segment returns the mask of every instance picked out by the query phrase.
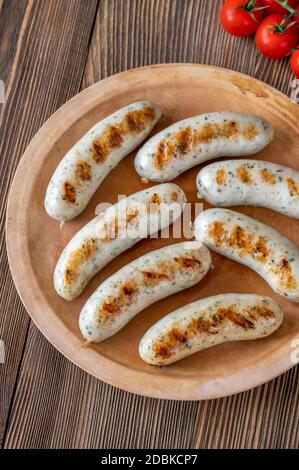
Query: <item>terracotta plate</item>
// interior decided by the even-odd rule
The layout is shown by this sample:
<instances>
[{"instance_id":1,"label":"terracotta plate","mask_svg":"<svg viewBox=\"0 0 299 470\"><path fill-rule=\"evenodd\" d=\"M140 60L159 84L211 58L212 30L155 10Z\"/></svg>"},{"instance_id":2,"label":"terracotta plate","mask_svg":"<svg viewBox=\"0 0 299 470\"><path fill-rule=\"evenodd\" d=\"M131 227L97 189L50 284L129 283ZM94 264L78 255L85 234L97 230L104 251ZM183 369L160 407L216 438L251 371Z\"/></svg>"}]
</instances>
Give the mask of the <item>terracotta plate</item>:
<instances>
[{"instance_id":1,"label":"terracotta plate","mask_svg":"<svg viewBox=\"0 0 299 470\"><path fill-rule=\"evenodd\" d=\"M249 269L219 256L213 255L215 268L195 287L164 300L142 312L117 335L98 345L83 348L78 323L80 309L99 283L122 266L142 254L172 242L172 240L151 239L143 241L111 263L96 276L81 297L73 302L64 301L54 291L52 277L55 264L62 249L75 232L94 216L96 205L101 202L115 202L118 194L130 194L145 188L133 168L133 155L126 158L106 179L83 214L73 221L61 226L47 216L43 207L45 191L51 175L66 151L96 122L119 108L137 100L150 100L161 106L164 116L155 131L183 118L207 112L231 110L258 114L269 120L275 129L275 140L269 147L255 157L287 165L299 170L299 108L285 96L259 81L230 71L200 65L174 64L153 66L132 70L113 76L94 85L73 98L54 114L38 132L23 156L13 182L8 203L7 222L7 247L12 274L20 296L32 319L52 344L73 362L92 375L125 390L153 397L188 400L206 399L225 396L257 386L277 376L291 367L292 340L299 337L299 314L297 306L276 296L262 279ZM225 292L255 293L271 296L280 302L286 315L283 325L273 336L262 340L224 344L194 355L170 367L156 368L144 364L138 356L138 342L148 327L164 315L181 306L194 300ZM299 244L299 222L262 208L235 208L268 224ZM189 201L196 201L195 177L200 168L196 167L175 180L185 191Z\"/></svg>"}]
</instances>

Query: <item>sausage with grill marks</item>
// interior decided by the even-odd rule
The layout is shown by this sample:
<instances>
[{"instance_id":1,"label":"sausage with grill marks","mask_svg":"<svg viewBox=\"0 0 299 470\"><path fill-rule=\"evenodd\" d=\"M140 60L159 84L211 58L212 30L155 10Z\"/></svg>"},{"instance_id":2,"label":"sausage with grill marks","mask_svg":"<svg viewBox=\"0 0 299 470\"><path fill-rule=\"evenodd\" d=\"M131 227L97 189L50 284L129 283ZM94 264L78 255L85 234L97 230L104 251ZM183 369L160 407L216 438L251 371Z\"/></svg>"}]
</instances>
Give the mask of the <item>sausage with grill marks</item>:
<instances>
[{"instance_id":1,"label":"sausage with grill marks","mask_svg":"<svg viewBox=\"0 0 299 470\"><path fill-rule=\"evenodd\" d=\"M219 344L231 341L250 340L266 337L278 329L283 319L283 313L278 304L272 298L248 294L220 294L191 303L165 316L150 328L141 339L139 347L139 353L142 360L151 365L160 366L168 365L197 352Z\"/></svg>"},{"instance_id":2,"label":"sausage with grill marks","mask_svg":"<svg viewBox=\"0 0 299 470\"><path fill-rule=\"evenodd\" d=\"M167 246L149 253L133 261L104 281L93 294L82 309L80 316L80 329L85 339L92 342L99 342L115 334L122 328L138 313L155 302L196 284L204 277L211 265L211 257L208 249L204 245L199 246L198 242L189 242L188 244L182 243Z\"/></svg>"},{"instance_id":3,"label":"sausage with grill marks","mask_svg":"<svg viewBox=\"0 0 299 470\"><path fill-rule=\"evenodd\" d=\"M135 149L149 134L161 116L161 112L158 106L148 102L136 102L117 111L94 125L67 153L57 167L51 179L46 192L45 203L45 208L49 216L60 221L65 221L73 219L83 211L97 189L112 169L116 167L122 159Z\"/></svg>"},{"instance_id":4,"label":"sausage with grill marks","mask_svg":"<svg viewBox=\"0 0 299 470\"><path fill-rule=\"evenodd\" d=\"M202 212L195 220L195 238L203 243L216 252L251 268L264 278L275 292L295 302L299 302L299 249L288 239L272 228L252 218L237 212L226 209L214 208Z\"/></svg>"},{"instance_id":5,"label":"sausage with grill marks","mask_svg":"<svg viewBox=\"0 0 299 470\"><path fill-rule=\"evenodd\" d=\"M290 217L299 218L299 172L287 167L265 161L243 160L227 160L229 161L218 162L208 165L199 172L197 178L197 188L200 196L207 200L211 205L223 207L241 205L249 205L266 207L286 215Z\"/></svg>"},{"instance_id":6,"label":"sausage with grill marks","mask_svg":"<svg viewBox=\"0 0 299 470\"><path fill-rule=\"evenodd\" d=\"M180 121L168 127L154 136L143 145L135 157L135 169L140 176L151 181L161 182L170 181L185 171L210 159L227 156L236 157L255 154L263 149L273 138L273 130L270 124L261 117L233 112L220 112L197 116Z\"/></svg>"},{"instance_id":7,"label":"sausage with grill marks","mask_svg":"<svg viewBox=\"0 0 299 470\"><path fill-rule=\"evenodd\" d=\"M84 226L70 241L63 251L57 263L54 274L54 285L58 294L66 300L72 300L80 295L91 278L113 259L142 239L167 227L181 216L186 200L185 194L177 185L170 183L164 183L133 194L111 206Z\"/></svg>"}]
</instances>

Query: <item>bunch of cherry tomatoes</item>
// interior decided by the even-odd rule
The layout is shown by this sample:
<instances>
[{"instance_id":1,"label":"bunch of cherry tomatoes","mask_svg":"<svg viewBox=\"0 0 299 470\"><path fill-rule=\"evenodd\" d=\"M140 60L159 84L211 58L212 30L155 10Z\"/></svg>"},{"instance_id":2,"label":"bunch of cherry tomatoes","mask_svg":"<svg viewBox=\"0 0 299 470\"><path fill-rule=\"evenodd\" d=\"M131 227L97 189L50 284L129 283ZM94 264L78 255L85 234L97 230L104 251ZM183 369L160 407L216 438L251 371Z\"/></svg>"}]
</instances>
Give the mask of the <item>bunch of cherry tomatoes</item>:
<instances>
[{"instance_id":1,"label":"bunch of cherry tomatoes","mask_svg":"<svg viewBox=\"0 0 299 470\"><path fill-rule=\"evenodd\" d=\"M290 56L290 66L295 76L299 78L299 0L226 0L221 9L221 22L226 31L235 36L245 37L255 34L256 45L262 54L273 59L280 59Z\"/></svg>"}]
</instances>

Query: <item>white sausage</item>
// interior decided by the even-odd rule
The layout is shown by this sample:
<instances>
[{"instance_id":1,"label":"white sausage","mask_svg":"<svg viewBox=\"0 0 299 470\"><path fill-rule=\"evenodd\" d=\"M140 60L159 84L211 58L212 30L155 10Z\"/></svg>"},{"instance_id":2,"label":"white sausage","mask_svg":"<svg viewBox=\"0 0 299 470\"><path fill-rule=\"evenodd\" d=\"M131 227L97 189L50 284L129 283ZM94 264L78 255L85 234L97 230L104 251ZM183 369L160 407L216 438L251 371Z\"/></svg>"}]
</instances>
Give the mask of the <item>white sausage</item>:
<instances>
[{"instance_id":1,"label":"white sausage","mask_svg":"<svg viewBox=\"0 0 299 470\"><path fill-rule=\"evenodd\" d=\"M294 218L299 218L299 172L287 167L264 161L244 160L227 160L229 161L218 162L208 165L199 172L197 178L197 188L200 196L204 197L212 205L223 207L241 205L249 205L266 207Z\"/></svg>"},{"instance_id":2,"label":"white sausage","mask_svg":"<svg viewBox=\"0 0 299 470\"><path fill-rule=\"evenodd\" d=\"M247 294L221 294L191 303L169 314L161 319L148 330L140 341L139 350L140 357L148 364L159 366L168 365L192 354L215 345L231 341L250 340L266 337L279 328L283 319L283 313L278 304L270 298Z\"/></svg>"},{"instance_id":3,"label":"white sausage","mask_svg":"<svg viewBox=\"0 0 299 470\"><path fill-rule=\"evenodd\" d=\"M275 292L295 302L299 302L299 250L292 242L272 228L248 216L226 209L210 209L201 213L195 220L195 237L214 251L245 265L251 268L263 277Z\"/></svg>"},{"instance_id":4,"label":"white sausage","mask_svg":"<svg viewBox=\"0 0 299 470\"><path fill-rule=\"evenodd\" d=\"M273 130L269 123L260 117L238 113L224 112L218 112L194 117L175 123L154 136L142 146L135 157L135 169L140 176L152 181L163 182L172 180L185 171L210 159L227 156L253 155L263 149L273 139Z\"/></svg>"},{"instance_id":5,"label":"white sausage","mask_svg":"<svg viewBox=\"0 0 299 470\"><path fill-rule=\"evenodd\" d=\"M138 313L155 302L198 283L206 275L211 263L211 258L208 248L197 242L190 242L171 245L151 252L133 261L104 281L89 299L81 311L79 325L84 338L93 342L99 342L115 334L122 328Z\"/></svg>"},{"instance_id":6,"label":"white sausage","mask_svg":"<svg viewBox=\"0 0 299 470\"><path fill-rule=\"evenodd\" d=\"M63 251L59 259L54 272L54 285L58 294L66 300L72 300L79 296L91 278L114 258L135 244L140 240L168 226L181 215L186 199L184 192L176 184L166 183L168 184L157 185L134 194L109 207L108 209L85 225L71 240Z\"/></svg>"},{"instance_id":7,"label":"white sausage","mask_svg":"<svg viewBox=\"0 0 299 470\"><path fill-rule=\"evenodd\" d=\"M79 215L85 208L93 195L104 179L119 162L132 151L146 138L161 116L160 108L150 102L136 102L115 112L95 125L70 149L59 164L52 177L48 186L45 199L45 208L49 216L60 221L70 220Z\"/></svg>"}]
</instances>

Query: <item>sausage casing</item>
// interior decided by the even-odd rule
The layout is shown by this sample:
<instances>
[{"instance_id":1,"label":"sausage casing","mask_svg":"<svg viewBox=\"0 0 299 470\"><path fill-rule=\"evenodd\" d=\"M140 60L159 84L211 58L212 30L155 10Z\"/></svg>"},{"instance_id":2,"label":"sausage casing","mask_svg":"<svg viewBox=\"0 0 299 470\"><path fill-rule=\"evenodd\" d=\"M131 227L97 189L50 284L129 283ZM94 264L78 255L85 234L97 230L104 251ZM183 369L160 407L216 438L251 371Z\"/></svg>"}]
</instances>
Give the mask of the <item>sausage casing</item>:
<instances>
[{"instance_id":1,"label":"sausage casing","mask_svg":"<svg viewBox=\"0 0 299 470\"><path fill-rule=\"evenodd\" d=\"M264 278L275 292L295 302L299 302L299 250L291 241L272 228L252 218L231 210L214 208L202 212L195 220L195 235L196 239L207 245L211 249L251 268Z\"/></svg>"},{"instance_id":2,"label":"sausage casing","mask_svg":"<svg viewBox=\"0 0 299 470\"><path fill-rule=\"evenodd\" d=\"M269 123L260 117L240 113L224 112L218 112L189 118L171 125L147 141L138 152L135 159L135 169L140 176L152 181L163 182L172 180L185 171L210 159L227 156L253 155L263 149L273 139L273 130Z\"/></svg>"},{"instance_id":3,"label":"sausage casing","mask_svg":"<svg viewBox=\"0 0 299 470\"><path fill-rule=\"evenodd\" d=\"M115 334L122 328L138 313L153 303L175 293L192 286L200 281L206 275L211 263L211 257L208 249L197 242L190 242L171 245L151 252L133 261L115 273L100 285L84 306L80 315L80 328L83 335L88 341L99 342Z\"/></svg>"},{"instance_id":4,"label":"sausage casing","mask_svg":"<svg viewBox=\"0 0 299 470\"><path fill-rule=\"evenodd\" d=\"M119 162L132 151L146 138L161 116L160 108L150 102L136 102L119 110L96 124L68 151L57 167L51 179L46 192L45 203L45 208L49 216L60 221L70 220L79 215L84 209L93 195L104 179Z\"/></svg>"},{"instance_id":5,"label":"sausage casing","mask_svg":"<svg viewBox=\"0 0 299 470\"><path fill-rule=\"evenodd\" d=\"M165 316L150 328L140 341L139 350L140 357L147 363L151 365L161 366L170 364L199 351L224 342L244 340L251 340L268 336L280 327L284 315L278 304L272 298L248 294L222 294L200 300L187 305Z\"/></svg>"},{"instance_id":6,"label":"sausage casing","mask_svg":"<svg viewBox=\"0 0 299 470\"><path fill-rule=\"evenodd\" d=\"M215 206L223 207L241 205L249 205L266 207L294 218L299 218L299 172L287 167L264 161L244 160L226 160L228 161L218 162L206 166L198 173L197 180L197 187L199 194L211 204Z\"/></svg>"},{"instance_id":7,"label":"sausage casing","mask_svg":"<svg viewBox=\"0 0 299 470\"><path fill-rule=\"evenodd\" d=\"M111 206L98 216L93 219L75 234L63 251L57 263L54 274L54 285L58 294L66 300L72 300L79 296L91 278L114 258L135 244L140 240L168 226L181 215L186 199L184 192L176 185L171 183L167 183L149 188L122 199L118 203Z\"/></svg>"}]
</instances>

